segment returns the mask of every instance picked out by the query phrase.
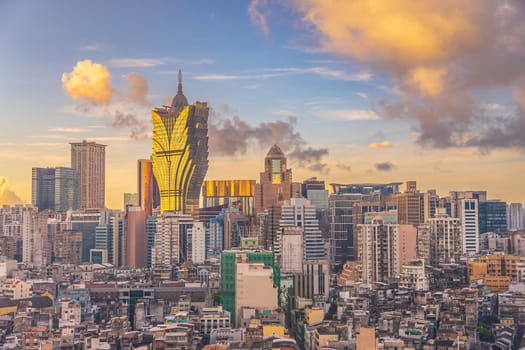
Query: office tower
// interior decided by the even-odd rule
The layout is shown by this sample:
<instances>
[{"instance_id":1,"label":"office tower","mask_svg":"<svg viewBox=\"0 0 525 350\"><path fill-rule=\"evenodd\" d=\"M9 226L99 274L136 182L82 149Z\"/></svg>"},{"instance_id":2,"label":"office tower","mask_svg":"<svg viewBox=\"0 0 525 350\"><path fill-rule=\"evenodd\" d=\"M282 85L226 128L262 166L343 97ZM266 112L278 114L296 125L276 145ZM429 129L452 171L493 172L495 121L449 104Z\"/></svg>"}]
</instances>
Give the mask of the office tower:
<instances>
[{"instance_id":1,"label":"office tower","mask_svg":"<svg viewBox=\"0 0 525 350\"><path fill-rule=\"evenodd\" d=\"M77 143L70 143L71 147L71 167L78 173L79 197L79 208L83 209L94 208L105 208L105 145L98 144L94 142L89 142L85 141Z\"/></svg>"},{"instance_id":2,"label":"office tower","mask_svg":"<svg viewBox=\"0 0 525 350\"><path fill-rule=\"evenodd\" d=\"M374 217L369 224L360 224L356 226L357 242L357 261L361 263L363 283L370 284L376 282L388 282L390 278L398 275L400 271L399 256L399 226L396 224L385 224L382 217Z\"/></svg>"},{"instance_id":3,"label":"office tower","mask_svg":"<svg viewBox=\"0 0 525 350\"><path fill-rule=\"evenodd\" d=\"M266 209L263 213L258 213L257 218L260 231L259 241L264 248L268 250L272 250L276 240L276 236L279 231L281 215L281 205L272 205Z\"/></svg>"},{"instance_id":4,"label":"office tower","mask_svg":"<svg viewBox=\"0 0 525 350\"><path fill-rule=\"evenodd\" d=\"M193 264L201 264L205 262L206 258L206 228L204 222L197 222L192 225L191 231L191 260Z\"/></svg>"},{"instance_id":5,"label":"office tower","mask_svg":"<svg viewBox=\"0 0 525 350\"><path fill-rule=\"evenodd\" d=\"M220 290L220 304L223 308L231 313L231 322L235 323L237 306L236 302L237 286L237 266L241 263L253 263L262 262L265 266L273 268L273 286L277 287L280 286L280 276L279 269L275 266L274 255L271 251L226 250L221 253L221 275ZM277 303L277 294L275 300Z\"/></svg>"},{"instance_id":6,"label":"office tower","mask_svg":"<svg viewBox=\"0 0 525 350\"><path fill-rule=\"evenodd\" d=\"M424 194L419 192L416 187L416 181L407 181L406 185L406 189L404 193L394 194L391 197L397 208L398 218L398 224L408 224L417 225L424 222Z\"/></svg>"},{"instance_id":7,"label":"office tower","mask_svg":"<svg viewBox=\"0 0 525 350\"><path fill-rule=\"evenodd\" d=\"M310 201L312 205L319 209L328 209L328 190L326 190L325 184L324 180L319 180L315 177L303 181L302 186L302 196L306 198Z\"/></svg>"},{"instance_id":8,"label":"office tower","mask_svg":"<svg viewBox=\"0 0 525 350\"><path fill-rule=\"evenodd\" d=\"M147 263L147 247L144 242L147 242L146 227L146 219L144 210L139 207L128 206L127 209L126 220L127 218L127 262L126 266L140 268L146 267Z\"/></svg>"},{"instance_id":9,"label":"office tower","mask_svg":"<svg viewBox=\"0 0 525 350\"><path fill-rule=\"evenodd\" d=\"M151 159L139 159L137 162L137 183L138 205L144 209L147 217L151 216L154 208L157 208L160 204L160 200L157 183L153 174L152 163Z\"/></svg>"},{"instance_id":10,"label":"office tower","mask_svg":"<svg viewBox=\"0 0 525 350\"><path fill-rule=\"evenodd\" d=\"M337 194L335 193L330 195L329 200L330 236L330 260L332 264L338 265L343 263L348 260L355 260L355 244L353 230L353 206L362 200L363 195L355 193L345 193Z\"/></svg>"},{"instance_id":11,"label":"office tower","mask_svg":"<svg viewBox=\"0 0 525 350\"><path fill-rule=\"evenodd\" d=\"M494 232L499 234L503 234L507 232L507 203L497 200L487 200L478 204L479 210L479 233Z\"/></svg>"},{"instance_id":12,"label":"office tower","mask_svg":"<svg viewBox=\"0 0 525 350\"><path fill-rule=\"evenodd\" d=\"M97 209L86 209L84 210L80 210L68 212L68 215L66 219L68 229L81 232L82 239L81 262L88 262L90 257L90 249L96 248L96 231L97 227L101 221L101 211Z\"/></svg>"},{"instance_id":13,"label":"office tower","mask_svg":"<svg viewBox=\"0 0 525 350\"><path fill-rule=\"evenodd\" d=\"M152 166L154 177L157 182L160 194L160 213L167 211L180 211L195 215L199 206L200 189L208 168L208 133L207 126L209 109L206 103L196 102L192 105L188 105L188 102L182 91L182 76L179 69L179 81L177 94L173 99L171 105L152 109L153 130L152 151Z\"/></svg>"},{"instance_id":14,"label":"office tower","mask_svg":"<svg viewBox=\"0 0 525 350\"><path fill-rule=\"evenodd\" d=\"M319 223L316 217L316 207L310 204L308 200L304 198L296 197L284 202L281 208L280 230L281 230L287 227L301 227L304 231L303 235L304 257L305 260L319 260L327 258L325 243L321 236L321 232L319 228Z\"/></svg>"},{"instance_id":15,"label":"office tower","mask_svg":"<svg viewBox=\"0 0 525 350\"><path fill-rule=\"evenodd\" d=\"M449 196L450 206L450 216L458 218L460 217L461 205L461 201L465 199L477 199L478 203L483 202L487 200L487 191L451 191Z\"/></svg>"},{"instance_id":16,"label":"office tower","mask_svg":"<svg viewBox=\"0 0 525 350\"><path fill-rule=\"evenodd\" d=\"M55 168L38 168L34 167L32 170L32 204L40 211L47 209L55 209Z\"/></svg>"},{"instance_id":17,"label":"office tower","mask_svg":"<svg viewBox=\"0 0 525 350\"><path fill-rule=\"evenodd\" d=\"M191 215L185 214L178 212L165 211L161 216L157 218L156 225L156 232L152 249L152 266L173 266L182 263L186 263L187 257L187 235L188 231L193 225L193 220Z\"/></svg>"},{"instance_id":18,"label":"office tower","mask_svg":"<svg viewBox=\"0 0 525 350\"><path fill-rule=\"evenodd\" d=\"M64 212L68 210L77 210L79 207L79 187L78 174L74 169L65 167L55 167L55 196L54 201L55 205L54 210L58 212Z\"/></svg>"},{"instance_id":19,"label":"office tower","mask_svg":"<svg viewBox=\"0 0 525 350\"><path fill-rule=\"evenodd\" d=\"M437 210L440 206L440 198L436 191L437 190L431 189L433 190L428 190L424 195L424 205L423 203L424 211L424 222L425 222L430 218L435 218L436 216Z\"/></svg>"},{"instance_id":20,"label":"office tower","mask_svg":"<svg viewBox=\"0 0 525 350\"><path fill-rule=\"evenodd\" d=\"M346 194L344 193L352 194L375 195L382 198L390 196L394 194L399 193L399 188L402 183L400 182L394 182L385 184L377 183L372 183L350 184L343 184L331 183L332 188L334 194Z\"/></svg>"},{"instance_id":21,"label":"office tower","mask_svg":"<svg viewBox=\"0 0 525 350\"><path fill-rule=\"evenodd\" d=\"M524 220L524 216L525 212L521 203L510 203L508 207L507 216L508 214L508 228L511 230L515 230L525 228Z\"/></svg>"},{"instance_id":22,"label":"office tower","mask_svg":"<svg viewBox=\"0 0 525 350\"><path fill-rule=\"evenodd\" d=\"M453 218L448 216L445 209L439 209L435 218L430 218L425 225L420 226L420 231L426 231L421 234L426 236L428 241L428 256L427 263L434 267L438 267L443 264L447 264L455 262L457 263L462 253L462 226L459 218ZM418 236L418 245L421 240ZM420 232L417 233L419 237Z\"/></svg>"},{"instance_id":23,"label":"office tower","mask_svg":"<svg viewBox=\"0 0 525 350\"><path fill-rule=\"evenodd\" d=\"M203 206L205 208L209 208L221 206L228 208L229 207L234 207L238 209L247 216L254 219L255 217L255 189L256 187L255 180L209 180L203 182L202 188Z\"/></svg>"},{"instance_id":24,"label":"office tower","mask_svg":"<svg viewBox=\"0 0 525 350\"><path fill-rule=\"evenodd\" d=\"M472 255L477 253L479 250L479 219L478 217L479 203L477 199L461 199L459 202L458 212L462 230L462 250L464 254Z\"/></svg>"},{"instance_id":25,"label":"office tower","mask_svg":"<svg viewBox=\"0 0 525 350\"><path fill-rule=\"evenodd\" d=\"M277 145L273 145L270 149L265 158L265 171L260 173L260 182L257 186L256 195L256 202L255 207L256 213L261 213L273 205L280 205L283 201L291 199L292 193L292 173L291 169L287 169L287 160L281 149Z\"/></svg>"}]
</instances>

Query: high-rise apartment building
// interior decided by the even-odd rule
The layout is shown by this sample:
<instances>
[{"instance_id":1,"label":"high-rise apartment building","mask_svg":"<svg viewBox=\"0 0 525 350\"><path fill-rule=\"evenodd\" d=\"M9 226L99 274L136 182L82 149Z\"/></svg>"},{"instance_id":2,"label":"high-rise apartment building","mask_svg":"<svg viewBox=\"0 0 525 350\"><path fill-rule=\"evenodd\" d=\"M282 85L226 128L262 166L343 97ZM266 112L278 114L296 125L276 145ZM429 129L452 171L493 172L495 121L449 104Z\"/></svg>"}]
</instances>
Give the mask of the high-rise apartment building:
<instances>
[{"instance_id":1,"label":"high-rise apartment building","mask_svg":"<svg viewBox=\"0 0 525 350\"><path fill-rule=\"evenodd\" d=\"M209 109L206 103L196 102L190 106L182 91L182 76L179 70L179 81L177 94L173 99L171 105L152 109L153 128L152 151L152 167L154 176L159 188L161 213L168 211L179 211L196 215L198 211L201 186L208 168L208 131L207 126Z\"/></svg>"},{"instance_id":2,"label":"high-rise apartment building","mask_svg":"<svg viewBox=\"0 0 525 350\"><path fill-rule=\"evenodd\" d=\"M139 268L143 268L147 266L147 247L144 242L147 242L146 227L146 219L144 210L142 208L130 206L126 208L126 219L127 225L126 224L127 233L126 231L127 240L127 262L126 266Z\"/></svg>"},{"instance_id":3,"label":"high-rise apartment building","mask_svg":"<svg viewBox=\"0 0 525 350\"><path fill-rule=\"evenodd\" d=\"M185 214L178 212L165 211L156 221L156 230L152 252L152 266L171 266L186 262L188 258L187 253L187 246L188 232L192 227L194 222L191 215Z\"/></svg>"},{"instance_id":4,"label":"high-rise apartment building","mask_svg":"<svg viewBox=\"0 0 525 350\"><path fill-rule=\"evenodd\" d=\"M361 263L363 283L386 282L392 277L397 276L400 271L399 246L399 226L396 224L385 224L382 217L374 217L369 224L360 224L356 226L357 242L357 261Z\"/></svg>"},{"instance_id":5,"label":"high-rise apartment building","mask_svg":"<svg viewBox=\"0 0 525 350\"><path fill-rule=\"evenodd\" d=\"M281 230L287 227L301 227L303 230L303 234L304 260L320 260L328 258L324 240L322 239L321 232L319 228L319 223L316 217L316 207L310 204L309 200L301 197L296 197L284 202L281 208L280 230Z\"/></svg>"},{"instance_id":6,"label":"high-rise apartment building","mask_svg":"<svg viewBox=\"0 0 525 350\"><path fill-rule=\"evenodd\" d=\"M523 209L523 205L520 203L510 203L508 207L507 213L508 219L508 228L512 230L522 229L525 228L525 215L524 217L525 212Z\"/></svg>"},{"instance_id":7,"label":"high-rise apartment building","mask_svg":"<svg viewBox=\"0 0 525 350\"><path fill-rule=\"evenodd\" d=\"M422 235L428 238L428 256L427 263L432 266L437 267L443 264L458 262L462 252L462 230L459 218L453 218L447 215L445 209L440 209L437 213L435 218L430 218L427 223L419 228L420 231L427 231ZM418 245L422 243L422 239L418 238Z\"/></svg>"},{"instance_id":8,"label":"high-rise apartment building","mask_svg":"<svg viewBox=\"0 0 525 350\"><path fill-rule=\"evenodd\" d=\"M71 147L71 167L78 173L79 197L79 208L83 209L92 208L105 208L105 151L106 145L98 144L94 142L89 142L85 141L77 143L70 143Z\"/></svg>"},{"instance_id":9,"label":"high-rise apartment building","mask_svg":"<svg viewBox=\"0 0 525 350\"><path fill-rule=\"evenodd\" d=\"M265 158L265 171L260 173L260 182L257 186L256 195L256 203L255 205L256 213L261 213L272 205L279 205L286 200L289 200L292 196L292 173L291 169L287 169L287 159L281 149L277 145L273 145L270 149Z\"/></svg>"}]
</instances>

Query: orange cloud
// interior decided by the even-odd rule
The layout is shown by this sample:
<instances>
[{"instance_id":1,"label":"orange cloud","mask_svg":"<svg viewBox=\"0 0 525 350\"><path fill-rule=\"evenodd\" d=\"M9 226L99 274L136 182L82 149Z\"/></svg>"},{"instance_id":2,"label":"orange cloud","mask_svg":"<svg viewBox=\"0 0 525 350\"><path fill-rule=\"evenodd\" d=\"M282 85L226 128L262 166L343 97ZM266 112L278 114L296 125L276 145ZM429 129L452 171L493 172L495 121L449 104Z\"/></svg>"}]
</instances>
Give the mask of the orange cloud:
<instances>
[{"instance_id":1,"label":"orange cloud","mask_svg":"<svg viewBox=\"0 0 525 350\"><path fill-rule=\"evenodd\" d=\"M0 205L8 205L21 204L22 200L9 188L9 182L7 178L2 176L0 176Z\"/></svg>"},{"instance_id":2,"label":"orange cloud","mask_svg":"<svg viewBox=\"0 0 525 350\"><path fill-rule=\"evenodd\" d=\"M375 143L370 143L368 146L368 148L373 149L381 149L393 147L393 144L389 141L386 140L381 142Z\"/></svg>"},{"instance_id":3,"label":"orange cloud","mask_svg":"<svg viewBox=\"0 0 525 350\"><path fill-rule=\"evenodd\" d=\"M73 99L78 99L97 104L107 104L111 102L113 90L111 86L111 76L107 68L100 64L94 63L90 60L85 60L77 62L77 63L71 72L62 74L62 85L67 95Z\"/></svg>"}]
</instances>

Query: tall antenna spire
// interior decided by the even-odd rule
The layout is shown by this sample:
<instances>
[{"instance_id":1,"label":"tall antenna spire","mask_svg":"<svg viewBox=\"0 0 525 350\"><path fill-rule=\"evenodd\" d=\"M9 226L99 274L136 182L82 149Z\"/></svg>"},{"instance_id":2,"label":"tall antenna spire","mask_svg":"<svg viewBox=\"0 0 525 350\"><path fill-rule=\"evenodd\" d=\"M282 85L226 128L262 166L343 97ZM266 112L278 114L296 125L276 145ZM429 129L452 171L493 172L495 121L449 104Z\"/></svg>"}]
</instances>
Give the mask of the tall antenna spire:
<instances>
[{"instance_id":1,"label":"tall antenna spire","mask_svg":"<svg viewBox=\"0 0 525 350\"><path fill-rule=\"evenodd\" d=\"M181 94L182 94L182 74L181 69L179 69L178 74L178 92L176 93Z\"/></svg>"}]
</instances>

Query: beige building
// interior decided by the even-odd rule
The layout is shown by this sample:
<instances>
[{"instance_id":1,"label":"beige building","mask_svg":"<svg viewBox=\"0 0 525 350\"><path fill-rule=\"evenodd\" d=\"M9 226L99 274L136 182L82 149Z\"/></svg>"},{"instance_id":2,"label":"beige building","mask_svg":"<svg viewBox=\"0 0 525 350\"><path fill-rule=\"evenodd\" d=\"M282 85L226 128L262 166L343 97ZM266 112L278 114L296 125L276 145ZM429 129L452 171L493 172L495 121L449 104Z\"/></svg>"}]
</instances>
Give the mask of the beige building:
<instances>
[{"instance_id":1,"label":"beige building","mask_svg":"<svg viewBox=\"0 0 525 350\"><path fill-rule=\"evenodd\" d=\"M30 298L32 295L32 284L22 281L18 279L7 279L0 285L0 289L3 295L4 296L14 300L19 299Z\"/></svg>"},{"instance_id":2,"label":"beige building","mask_svg":"<svg viewBox=\"0 0 525 350\"><path fill-rule=\"evenodd\" d=\"M356 350L378 350L378 344L375 332L375 328L369 327L361 327L358 334L356 338Z\"/></svg>"},{"instance_id":3,"label":"beige building","mask_svg":"<svg viewBox=\"0 0 525 350\"><path fill-rule=\"evenodd\" d=\"M406 185L406 189L404 193L396 194L392 195L392 201L396 204L399 224L410 224L417 225L423 223L425 218L424 205L424 194L419 192L416 187L416 181L407 181Z\"/></svg>"},{"instance_id":4,"label":"beige building","mask_svg":"<svg viewBox=\"0 0 525 350\"><path fill-rule=\"evenodd\" d=\"M94 142L84 141L77 143L70 143L71 147L71 167L77 172L79 181L79 209L94 208L105 208L105 149L106 145L98 144Z\"/></svg>"},{"instance_id":5,"label":"beige building","mask_svg":"<svg viewBox=\"0 0 525 350\"><path fill-rule=\"evenodd\" d=\"M278 307L277 300L277 295L278 291L273 282L273 269L259 262L253 263L237 263L235 293L236 319L239 324L241 317L241 311L243 307L251 307L260 310L273 310Z\"/></svg>"},{"instance_id":6,"label":"beige building","mask_svg":"<svg viewBox=\"0 0 525 350\"><path fill-rule=\"evenodd\" d=\"M416 226L409 224L400 224L399 227L399 249L400 247L399 255L400 265L406 264L413 259L417 258L417 230Z\"/></svg>"}]
</instances>

